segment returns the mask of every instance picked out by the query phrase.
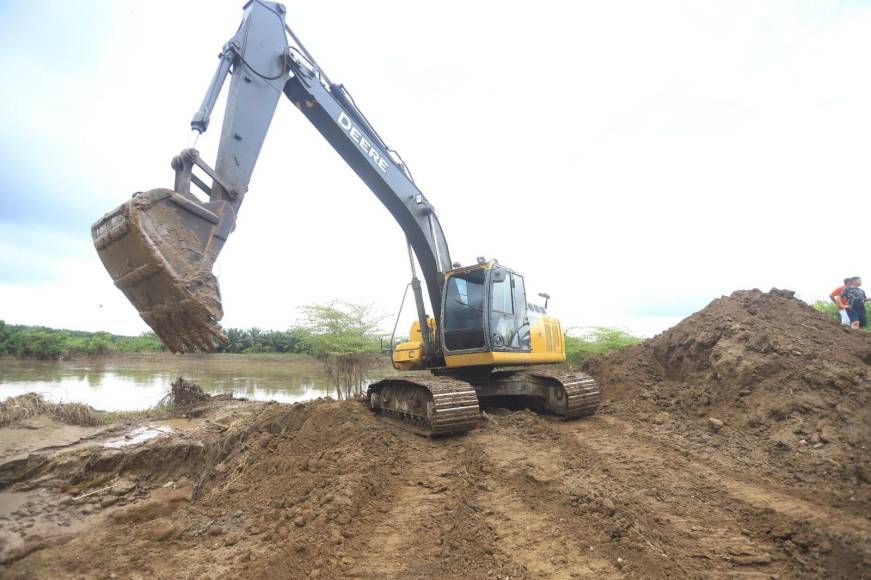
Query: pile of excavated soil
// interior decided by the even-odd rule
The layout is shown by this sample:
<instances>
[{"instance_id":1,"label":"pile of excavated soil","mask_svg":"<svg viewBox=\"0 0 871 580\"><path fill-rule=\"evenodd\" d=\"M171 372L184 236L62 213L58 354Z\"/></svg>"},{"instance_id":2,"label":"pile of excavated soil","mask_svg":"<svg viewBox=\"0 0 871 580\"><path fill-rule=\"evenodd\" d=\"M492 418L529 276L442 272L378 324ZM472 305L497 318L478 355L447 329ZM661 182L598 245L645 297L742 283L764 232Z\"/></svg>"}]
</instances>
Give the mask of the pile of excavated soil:
<instances>
[{"instance_id":1,"label":"pile of excavated soil","mask_svg":"<svg viewBox=\"0 0 871 580\"><path fill-rule=\"evenodd\" d=\"M45 449L14 465L0 464L5 483L0 490L0 576L7 578L240 578L343 578L732 577L859 577L871 562L871 525L866 514L832 505L828 487L798 497L791 485L725 457L713 462L708 451L668 438L662 427L606 414L568 422L526 411L492 410L479 428L460 438L426 439L379 418L358 402L322 400L292 405L221 401L185 428L128 448L107 448L98 438L66 449Z\"/></svg>"},{"instance_id":2,"label":"pile of excavated soil","mask_svg":"<svg viewBox=\"0 0 871 580\"><path fill-rule=\"evenodd\" d=\"M719 299L667 331L643 343L587 361L586 369L597 378L606 399L606 412L640 419L666 428L716 452L730 453L744 461L782 469L798 483L816 484L825 480L843 500L869 499L867 484L871 477L871 333L847 330L794 297L793 292L774 289L767 293L758 290L740 291Z\"/></svg>"}]
</instances>

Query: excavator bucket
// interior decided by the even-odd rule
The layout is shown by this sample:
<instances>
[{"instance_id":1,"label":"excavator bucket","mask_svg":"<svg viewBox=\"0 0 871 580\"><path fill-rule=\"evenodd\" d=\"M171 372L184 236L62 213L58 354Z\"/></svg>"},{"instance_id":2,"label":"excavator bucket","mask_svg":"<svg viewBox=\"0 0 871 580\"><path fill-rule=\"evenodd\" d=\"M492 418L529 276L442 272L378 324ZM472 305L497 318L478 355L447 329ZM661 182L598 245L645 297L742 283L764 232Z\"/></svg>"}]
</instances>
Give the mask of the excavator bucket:
<instances>
[{"instance_id":1,"label":"excavator bucket","mask_svg":"<svg viewBox=\"0 0 871 580\"><path fill-rule=\"evenodd\" d=\"M92 237L99 256L117 286L137 309L141 317L155 332L170 351L177 352L213 351L219 343L228 341L219 323L223 315L218 281L210 270L235 222L235 212L223 201L203 203L190 194L183 194L167 189L155 189L135 194L130 200L106 215L92 226Z\"/></svg>"}]
</instances>

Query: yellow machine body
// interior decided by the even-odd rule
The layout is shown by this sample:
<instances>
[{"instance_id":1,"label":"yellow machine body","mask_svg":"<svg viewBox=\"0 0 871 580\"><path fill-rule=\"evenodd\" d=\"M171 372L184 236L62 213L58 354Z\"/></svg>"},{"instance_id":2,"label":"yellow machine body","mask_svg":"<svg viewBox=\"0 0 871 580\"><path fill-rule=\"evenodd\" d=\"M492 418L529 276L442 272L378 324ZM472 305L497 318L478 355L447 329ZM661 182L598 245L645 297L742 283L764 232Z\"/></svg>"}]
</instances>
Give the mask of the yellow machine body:
<instances>
[{"instance_id":1,"label":"yellow machine body","mask_svg":"<svg viewBox=\"0 0 871 580\"><path fill-rule=\"evenodd\" d=\"M402 343L397 344L393 351L392 360L394 368L401 371L418 370L422 370L426 369L424 357L423 340L420 328L420 323L416 321L411 325L410 340ZM437 331L435 320L429 317L428 322L433 334Z\"/></svg>"},{"instance_id":2,"label":"yellow machine body","mask_svg":"<svg viewBox=\"0 0 871 580\"><path fill-rule=\"evenodd\" d=\"M562 363L566 361L564 335L559 320L546 314L540 306L527 305L525 319L529 328L529 349L521 351L491 348L488 342L486 347L473 352L456 352L444 351L444 367L451 368L474 367L496 367ZM396 345L392 357L393 367L401 371L434 369L426 363L422 336L419 322L415 321L411 327L408 341ZM452 277L477 271L488 272L497 266L497 262L493 260L485 263L449 271L446 275L446 287ZM427 318L433 336L438 336L438 329L435 319ZM519 276L512 272L508 271L510 275Z\"/></svg>"}]
</instances>

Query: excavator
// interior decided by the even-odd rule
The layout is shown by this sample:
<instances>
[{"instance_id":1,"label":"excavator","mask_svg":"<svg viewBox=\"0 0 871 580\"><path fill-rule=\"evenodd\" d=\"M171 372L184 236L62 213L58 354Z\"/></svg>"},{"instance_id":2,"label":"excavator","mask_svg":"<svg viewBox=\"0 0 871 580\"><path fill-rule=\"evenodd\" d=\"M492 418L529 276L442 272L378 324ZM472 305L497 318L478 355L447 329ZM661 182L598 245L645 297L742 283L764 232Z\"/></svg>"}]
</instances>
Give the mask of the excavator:
<instances>
[{"instance_id":1,"label":"excavator","mask_svg":"<svg viewBox=\"0 0 871 580\"><path fill-rule=\"evenodd\" d=\"M543 305L528 303L524 276L492 259L478 258L474 265L452 263L446 238L434 208L415 183L406 162L378 134L344 86L331 81L286 22L286 8L278 2L250 0L243 8L243 19L234 36L222 47L216 72L192 121L191 145L172 160L175 186L140 192L92 225L92 238L100 258L115 283L169 350L177 353L213 351L226 338L219 324L223 314L219 285L211 269L234 227L263 143L281 95L285 96L312 124L393 216L407 238L412 288L417 314L408 339L394 346L392 364L397 371L417 371L386 378L369 385L366 398L372 410L428 435L459 434L480 424L480 405L497 402L521 405L570 419L593 414L601 396L592 377L557 366L566 360L563 330L558 320L547 314L547 294ZM195 148L198 137L209 128L211 114L228 76L230 80L215 167L205 162ZM431 314L427 313L418 265L428 294Z\"/></svg>"}]
</instances>

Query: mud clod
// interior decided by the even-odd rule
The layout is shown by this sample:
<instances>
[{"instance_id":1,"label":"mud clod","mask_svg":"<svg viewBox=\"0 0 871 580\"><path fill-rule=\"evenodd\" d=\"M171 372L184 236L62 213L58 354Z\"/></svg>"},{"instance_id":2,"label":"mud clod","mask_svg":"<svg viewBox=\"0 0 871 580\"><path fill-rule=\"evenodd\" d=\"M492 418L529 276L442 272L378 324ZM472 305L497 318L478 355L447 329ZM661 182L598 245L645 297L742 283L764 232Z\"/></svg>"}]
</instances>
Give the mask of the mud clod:
<instances>
[{"instance_id":1,"label":"mud clod","mask_svg":"<svg viewBox=\"0 0 871 580\"><path fill-rule=\"evenodd\" d=\"M710 417L707 421L708 428L711 432L718 433L724 426L724 422L714 417Z\"/></svg>"}]
</instances>

